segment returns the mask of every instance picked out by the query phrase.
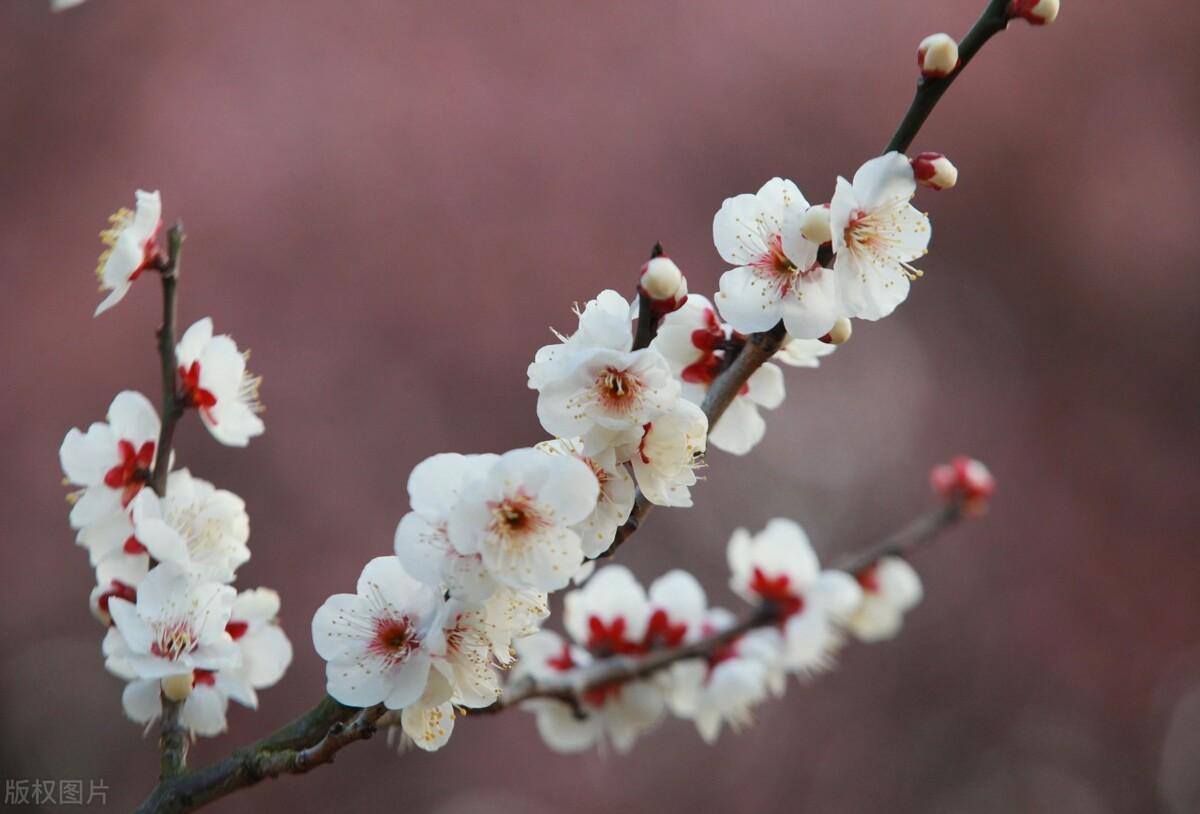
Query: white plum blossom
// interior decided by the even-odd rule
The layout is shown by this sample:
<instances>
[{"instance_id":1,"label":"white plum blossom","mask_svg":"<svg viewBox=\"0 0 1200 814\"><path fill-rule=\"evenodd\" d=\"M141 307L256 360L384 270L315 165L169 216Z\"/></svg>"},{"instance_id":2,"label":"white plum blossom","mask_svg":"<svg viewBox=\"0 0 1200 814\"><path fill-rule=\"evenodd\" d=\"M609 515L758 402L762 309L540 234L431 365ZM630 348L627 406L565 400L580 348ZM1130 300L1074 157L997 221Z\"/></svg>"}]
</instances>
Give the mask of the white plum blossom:
<instances>
[{"instance_id":1,"label":"white plum blossom","mask_svg":"<svg viewBox=\"0 0 1200 814\"><path fill-rule=\"evenodd\" d=\"M592 655L600 657L617 654L636 654L644 652L650 609L646 591L626 566L610 565L598 569L582 588L568 592L564 599L563 624L569 635Z\"/></svg>"},{"instance_id":2,"label":"white plum blossom","mask_svg":"<svg viewBox=\"0 0 1200 814\"><path fill-rule=\"evenodd\" d=\"M723 273L715 300L722 315L737 331L747 334L769 330L782 320L789 334L802 338L817 338L827 333L841 313L834 275L817 261L819 245L806 238L802 231L803 218L810 206L794 182L774 177L755 194L743 194L726 200L714 218L713 237L718 252L725 261L737 267Z\"/></svg>"},{"instance_id":3,"label":"white plum blossom","mask_svg":"<svg viewBox=\"0 0 1200 814\"><path fill-rule=\"evenodd\" d=\"M648 617L642 646L647 650L675 647L699 637L703 630L707 611L707 598L701 585L693 575L680 569L674 569L655 580L650 586L648 593Z\"/></svg>"},{"instance_id":4,"label":"white plum blossom","mask_svg":"<svg viewBox=\"0 0 1200 814\"><path fill-rule=\"evenodd\" d=\"M401 713L401 728L405 736L420 749L427 751L436 751L447 743L452 733L457 712L453 700L453 689L447 678L440 671L430 671L428 682L420 699L404 708Z\"/></svg>"},{"instance_id":5,"label":"white plum blossom","mask_svg":"<svg viewBox=\"0 0 1200 814\"><path fill-rule=\"evenodd\" d=\"M483 476L472 478L464 486L447 525L450 543L461 555L478 555L491 577L512 588L551 591L565 587L583 559L581 540L572 528L594 512L600 487L590 467L574 457L547 455L533 448L510 450L494 462Z\"/></svg>"},{"instance_id":6,"label":"white plum blossom","mask_svg":"<svg viewBox=\"0 0 1200 814\"><path fill-rule=\"evenodd\" d=\"M665 359L656 351L645 349L629 352L600 348L573 355L572 362L541 383L536 412L544 429L553 436L566 438L581 436L584 442L584 452L589 455L635 438L643 426L670 409L678 400L680 388Z\"/></svg>"},{"instance_id":7,"label":"white plum blossom","mask_svg":"<svg viewBox=\"0 0 1200 814\"><path fill-rule=\"evenodd\" d=\"M60 461L67 482L83 488L71 496L74 502L70 515L71 526L77 530L102 520L126 507L149 480L154 462L160 422L153 406L146 397L136 391L123 391L115 397L108 410L105 423L93 423L85 433L75 428L69 431L60 447Z\"/></svg>"},{"instance_id":8,"label":"white plum blossom","mask_svg":"<svg viewBox=\"0 0 1200 814\"><path fill-rule=\"evenodd\" d=\"M138 678L153 679L190 674L196 669L213 671L237 666L240 660L240 650L226 631L236 596L234 589L226 585L197 579L173 564L156 565L141 581L136 590L136 603L119 596L111 596L106 605L126 649L120 656Z\"/></svg>"},{"instance_id":9,"label":"white plum blossom","mask_svg":"<svg viewBox=\"0 0 1200 814\"><path fill-rule=\"evenodd\" d=\"M180 709L180 723L195 735L214 736L226 730L226 712L230 699L253 710L258 706L257 690L272 686L282 677L292 658L291 644L275 619L279 606L278 594L270 589L261 588L242 592L235 601L230 622L226 626L226 631L236 642L242 656L238 666L217 671L197 669L192 672L192 686ZM128 681L122 699L126 715L135 722L148 724L161 716L161 699L160 682L152 679L140 679L120 657L121 645L113 641L114 628L105 639L106 667Z\"/></svg>"},{"instance_id":10,"label":"white plum blossom","mask_svg":"<svg viewBox=\"0 0 1200 814\"><path fill-rule=\"evenodd\" d=\"M356 594L336 594L328 598L314 616L312 626L314 648L326 660L327 692L335 699L348 706L363 707L383 703L390 709L400 709L418 701L424 692L434 657L444 652L445 642L441 625L445 603L439 590L416 580L406 573L396 557L377 557L366 564L358 581Z\"/></svg>"},{"instance_id":11,"label":"white plum blossom","mask_svg":"<svg viewBox=\"0 0 1200 814\"><path fill-rule=\"evenodd\" d=\"M500 584L491 596L481 604L487 622L486 629L493 655L502 666L509 666L513 660L513 641L534 634L539 630L543 621L549 616L548 597L545 592L528 589L515 589Z\"/></svg>"},{"instance_id":12,"label":"white plum blossom","mask_svg":"<svg viewBox=\"0 0 1200 814\"><path fill-rule=\"evenodd\" d=\"M845 623L848 630L863 642L874 642L892 638L899 633L905 614L919 603L924 593L919 576L907 561L899 557L887 556L857 574L856 578L862 589L862 601Z\"/></svg>"},{"instance_id":13,"label":"white plum blossom","mask_svg":"<svg viewBox=\"0 0 1200 814\"><path fill-rule=\"evenodd\" d=\"M634 506L636 487L628 468L618 463L615 449L606 448L592 455L583 455L583 439L575 438L541 442L536 448L549 454L569 455L579 459L590 467L599 484L599 494L594 511L585 519L573 527L580 537L584 556L590 559L598 556L608 549L612 543L618 528L627 521Z\"/></svg>"},{"instance_id":14,"label":"white plum blossom","mask_svg":"<svg viewBox=\"0 0 1200 814\"><path fill-rule=\"evenodd\" d=\"M153 261L157 251L155 237L161 225L161 199L159 193L137 190L135 211L123 208L109 218L110 227L99 234L102 241L108 248L101 255L96 271L102 292L107 291L108 295L96 308L94 316L98 316L121 301L133 283ZM70 6L62 3L56 10Z\"/></svg>"},{"instance_id":15,"label":"white plum blossom","mask_svg":"<svg viewBox=\"0 0 1200 814\"><path fill-rule=\"evenodd\" d=\"M538 699L525 702L522 706L535 713L538 730L546 744L553 750L566 753L583 751L607 739L618 752L625 753L632 748L638 736L656 725L665 713L665 701L662 691L650 681L634 681L594 688L584 693L578 716L572 707L558 700ZM584 648L572 645L553 632L543 630L516 643L518 660L513 672L513 681L556 676L592 664L593 658Z\"/></svg>"},{"instance_id":16,"label":"white plum blossom","mask_svg":"<svg viewBox=\"0 0 1200 814\"><path fill-rule=\"evenodd\" d=\"M432 586L442 586L453 596L460 599L484 600L496 590L496 582L485 569L480 554L460 554L450 543L447 526L464 483L473 478L484 477L500 456L490 454L478 455L462 455L454 453L440 453L424 460L411 471L407 486L411 510L399 522L394 539L395 553L407 572L415 578Z\"/></svg>"},{"instance_id":17,"label":"white plum blossom","mask_svg":"<svg viewBox=\"0 0 1200 814\"><path fill-rule=\"evenodd\" d=\"M681 400L668 412L658 416L646 425L636 447L630 445L629 458L638 485L646 499L659 506L689 507L693 504L689 488L699 480L694 470L702 465L707 442L708 419L700 408L689 401Z\"/></svg>"},{"instance_id":18,"label":"white plum blossom","mask_svg":"<svg viewBox=\"0 0 1200 814\"><path fill-rule=\"evenodd\" d=\"M235 342L227 335L213 335L212 318L204 318L195 323L186 331L176 347L178 370L184 402L198 411L203 423L216 440L228 446L246 446L250 439L264 433L264 424L258 414L263 410L257 396L261 379L246 371L246 355L239 351Z\"/></svg>"},{"instance_id":19,"label":"white plum blossom","mask_svg":"<svg viewBox=\"0 0 1200 814\"><path fill-rule=\"evenodd\" d=\"M836 256L834 271L845 316L874 320L888 316L908 295L911 281L922 274L910 263L926 254L931 232L930 219L909 203L915 193L916 183L908 158L901 153L892 152L868 161L856 172L852 183L840 177L830 204L832 241Z\"/></svg>"},{"instance_id":20,"label":"white plum blossom","mask_svg":"<svg viewBox=\"0 0 1200 814\"><path fill-rule=\"evenodd\" d=\"M764 530L752 536L744 529L736 529L727 550L732 589L748 601L767 604L780 615L784 638L783 666L792 671L813 672L829 666L833 653L843 641L839 626L859 605L863 593L856 581L847 574L836 571L822 571L807 536L797 523L784 519L773 519Z\"/></svg>"},{"instance_id":21,"label":"white plum blossom","mask_svg":"<svg viewBox=\"0 0 1200 814\"><path fill-rule=\"evenodd\" d=\"M150 490L143 490L131 504L135 540L157 561L174 563L203 579L225 583L233 582L237 568L251 558L247 542L249 535L249 519L242 499L229 491L216 489L211 483L193 476L184 468L169 474L165 498L160 498Z\"/></svg>"},{"instance_id":22,"label":"white plum blossom","mask_svg":"<svg viewBox=\"0 0 1200 814\"><path fill-rule=\"evenodd\" d=\"M724 367L727 356L743 338L720 320L713 305L701 295L690 295L684 307L664 317L651 347L659 351L670 364L673 374L681 379L681 397L697 405L702 404L710 387ZM782 403L785 394L782 370L769 362L762 365L754 372L709 433L708 440L713 446L733 454L746 454L761 440L765 432L765 422L758 412L759 407L774 409ZM815 340L791 340L797 342L819 342Z\"/></svg>"},{"instance_id":23,"label":"white plum blossom","mask_svg":"<svg viewBox=\"0 0 1200 814\"><path fill-rule=\"evenodd\" d=\"M707 659L694 659L677 663L671 667L668 702L674 715L694 721L702 738L709 744L715 743L723 724L727 723L736 730L752 722L752 709L767 699L771 676L771 664L779 659L780 635L774 630L758 630L742 636L718 648ZM706 638L734 626L737 618L725 608L711 608L705 614L699 633Z\"/></svg>"},{"instance_id":24,"label":"white plum blossom","mask_svg":"<svg viewBox=\"0 0 1200 814\"><path fill-rule=\"evenodd\" d=\"M117 554L103 558L96 566L96 585L90 594L89 605L94 616L104 625L111 626L113 622L109 608L110 601L115 597L136 603L137 589L150 570L149 557L145 552L138 554Z\"/></svg>"},{"instance_id":25,"label":"white plum blossom","mask_svg":"<svg viewBox=\"0 0 1200 814\"><path fill-rule=\"evenodd\" d=\"M597 349L607 349L620 352L631 351L633 340L631 330L633 311L631 304L616 291L604 290L580 311L577 305L578 330L568 337L554 331L560 342L544 346L536 352L534 362L530 364L527 371L529 389L539 390L549 381L559 378L567 372L579 353Z\"/></svg>"},{"instance_id":26,"label":"white plum blossom","mask_svg":"<svg viewBox=\"0 0 1200 814\"><path fill-rule=\"evenodd\" d=\"M445 649L434 658L434 666L448 681L453 691L452 700L457 705L469 708L480 708L491 704L499 697L500 686L492 651L492 638L486 611L451 599L446 608L444 627Z\"/></svg>"}]
</instances>

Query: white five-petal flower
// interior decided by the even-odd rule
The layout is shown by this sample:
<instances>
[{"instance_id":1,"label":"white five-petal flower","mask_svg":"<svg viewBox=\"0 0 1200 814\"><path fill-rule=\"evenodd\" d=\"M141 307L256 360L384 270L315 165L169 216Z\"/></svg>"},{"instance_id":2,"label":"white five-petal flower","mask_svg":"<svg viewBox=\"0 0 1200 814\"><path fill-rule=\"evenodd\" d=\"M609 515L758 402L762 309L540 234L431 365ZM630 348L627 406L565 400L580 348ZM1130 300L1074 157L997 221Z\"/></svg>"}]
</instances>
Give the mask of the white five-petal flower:
<instances>
[{"instance_id":1,"label":"white five-petal flower","mask_svg":"<svg viewBox=\"0 0 1200 814\"><path fill-rule=\"evenodd\" d=\"M418 581L408 575L395 557L378 557L366 564L358 582L356 594L336 594L328 598L313 617L312 632L315 649L326 662L327 690L332 697L347 706L366 707L383 702L389 709L401 709L419 700L424 693L434 656L444 653L445 643L441 625L445 603L439 590Z\"/></svg>"},{"instance_id":2,"label":"white five-petal flower","mask_svg":"<svg viewBox=\"0 0 1200 814\"><path fill-rule=\"evenodd\" d=\"M659 416L647 424L636 446L629 450L627 456L632 466L637 483L647 500L660 506L689 507L693 504L689 488L699 480L694 470L702 465L707 442L708 420L702 410L692 402L681 400L668 412Z\"/></svg>"},{"instance_id":3,"label":"white five-petal flower","mask_svg":"<svg viewBox=\"0 0 1200 814\"><path fill-rule=\"evenodd\" d=\"M257 398L261 379L246 371L246 358L229 335L213 335L212 318L204 318L192 325L184 334L176 348L178 370L183 396L187 404L197 409L205 426L220 443L231 446L246 446L251 438L262 434L265 426L258 414L263 409Z\"/></svg>"},{"instance_id":4,"label":"white five-petal flower","mask_svg":"<svg viewBox=\"0 0 1200 814\"><path fill-rule=\"evenodd\" d=\"M921 275L910 263L926 254L931 234L930 220L909 203L917 189L912 168L906 156L896 151L867 161L857 172L852 183L840 177L830 204L832 241L836 256L834 271L845 316L876 320L889 315L908 295L911 280Z\"/></svg>"},{"instance_id":5,"label":"white five-petal flower","mask_svg":"<svg viewBox=\"0 0 1200 814\"><path fill-rule=\"evenodd\" d=\"M565 337L555 332L560 342L540 347L527 371L528 387L539 391L547 382L560 377L567 371L579 353L595 349L607 349L627 353L632 347L631 321L633 312L630 303L614 290L604 290L581 311L576 307L578 326L577 332Z\"/></svg>"},{"instance_id":6,"label":"white five-petal flower","mask_svg":"<svg viewBox=\"0 0 1200 814\"><path fill-rule=\"evenodd\" d=\"M159 193L137 190L135 212L123 208L109 218L110 227L101 233L101 238L108 248L101 255L96 272L100 282L100 290L109 292L107 297L95 308L95 317L114 306L123 299L132 284L153 259L156 251L156 235L161 225L161 199Z\"/></svg>"},{"instance_id":7,"label":"white five-petal flower","mask_svg":"<svg viewBox=\"0 0 1200 814\"><path fill-rule=\"evenodd\" d=\"M769 330L782 320L789 334L802 338L817 338L827 333L841 313L833 273L817 263L818 245L804 237L801 230L801 219L810 206L794 183L780 178L772 178L755 194L743 194L726 200L714 218L712 238L722 259L736 267L723 274L715 301L723 317L738 331L747 334Z\"/></svg>"}]
</instances>

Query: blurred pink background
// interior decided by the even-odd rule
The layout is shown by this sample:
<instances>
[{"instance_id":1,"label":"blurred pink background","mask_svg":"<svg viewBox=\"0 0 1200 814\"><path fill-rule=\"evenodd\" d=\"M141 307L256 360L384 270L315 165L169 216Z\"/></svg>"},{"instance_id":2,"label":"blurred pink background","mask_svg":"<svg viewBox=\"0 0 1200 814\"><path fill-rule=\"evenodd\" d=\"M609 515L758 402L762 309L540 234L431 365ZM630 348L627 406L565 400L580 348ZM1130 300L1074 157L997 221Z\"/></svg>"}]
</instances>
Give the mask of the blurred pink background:
<instances>
[{"instance_id":1,"label":"blurred pink background","mask_svg":"<svg viewBox=\"0 0 1200 814\"><path fill-rule=\"evenodd\" d=\"M119 308L94 322L96 234L138 186L162 191L167 219L183 218L189 232L181 283L183 327L206 314L253 352L253 369L263 374L268 432L243 452L219 447L192 421L178 435L178 462L247 498L254 532L238 585L278 588L296 662L255 713L231 707L231 733L193 748L200 764L289 720L321 696L324 672L309 639L310 616L327 594L351 589L365 560L390 551L411 466L434 451L498 451L542 440L523 370L551 327L572 329L571 304L610 286L631 293L637 268L657 239L686 270L693 291L711 293L723 268L709 233L720 200L785 174L817 202L884 145L912 94L916 42L933 30L964 34L983 1L873 2L341 2L96 0L57 16L40 0L7 0L0 8L0 132L3 408L3 615L0 619L0 753L4 778L104 778L118 810L140 802L156 773L155 742L121 716L121 682L103 672L99 629L85 607L93 576L68 527L56 451L67 428L100 419L117 389L157 392L158 288L142 281ZM627 755L556 756L543 746L527 714L466 721L442 753L396 755L379 740L344 751L333 768L265 784L218 803L217 811L360 810L382 805L414 812L686 811L1183 813L1200 811L1200 555L1197 536L1200 257L1193 222L1200 205L1199 13L1194 3L1066 1L1058 23L1044 30L1019 24L991 43L942 103L913 148L945 150L963 171L955 191L919 196L936 227L925 278L891 319L857 326L854 340L815 371L788 371L789 401L768 416L768 440L746 459L714 452L694 510L661 510L619 558L647 580L678 564L698 573L714 601L729 605L723 550L730 531L783 515L802 521L825 557L866 545L929 506L927 467L964 450L989 462L1001 485L991 513L918 558L928 596L897 641L848 651L839 669L763 708L756 727L706 748L689 723L670 721Z\"/></svg>"}]
</instances>

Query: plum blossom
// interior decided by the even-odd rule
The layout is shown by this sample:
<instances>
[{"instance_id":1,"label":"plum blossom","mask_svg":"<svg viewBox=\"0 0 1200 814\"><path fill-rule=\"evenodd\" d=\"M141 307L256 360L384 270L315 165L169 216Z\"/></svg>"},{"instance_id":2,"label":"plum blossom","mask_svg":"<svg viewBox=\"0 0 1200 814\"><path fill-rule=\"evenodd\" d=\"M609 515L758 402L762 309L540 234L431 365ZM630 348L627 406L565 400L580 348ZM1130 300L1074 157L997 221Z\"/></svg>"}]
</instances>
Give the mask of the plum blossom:
<instances>
[{"instance_id":1,"label":"plum blossom","mask_svg":"<svg viewBox=\"0 0 1200 814\"><path fill-rule=\"evenodd\" d=\"M170 473L165 496L161 499L150 490L143 490L131 504L135 542L158 561L174 563L203 579L224 583L232 582L237 568L251 558L247 542L249 535L249 519L242 499L229 491L216 489L211 483L193 476L185 469Z\"/></svg>"},{"instance_id":2,"label":"plum blossom","mask_svg":"<svg viewBox=\"0 0 1200 814\"><path fill-rule=\"evenodd\" d=\"M567 593L564 599L563 624L569 635L593 656L602 657L617 654L625 655L642 653L650 616L650 609L646 591L628 568L618 565L610 565L597 570L582 588Z\"/></svg>"},{"instance_id":3,"label":"plum blossom","mask_svg":"<svg viewBox=\"0 0 1200 814\"><path fill-rule=\"evenodd\" d=\"M109 607L110 601L115 598L123 599L129 602L137 602L137 588L150 570L148 554L144 553L129 555L121 554L105 557L96 566L96 585L90 594L89 605L92 613L104 626L111 626L113 622Z\"/></svg>"},{"instance_id":4,"label":"plum blossom","mask_svg":"<svg viewBox=\"0 0 1200 814\"><path fill-rule=\"evenodd\" d=\"M599 743L610 741L618 752L625 753L632 748L638 736L656 725L665 713L665 701L662 691L650 681L633 681L594 688L584 694L578 714L571 706L558 700L537 699L524 702L523 707L535 713L538 730L546 744L553 750L566 753L583 751ZM511 680L518 682L525 679L557 676L591 664L593 659L586 649L571 644L555 633L543 630L516 643L518 658Z\"/></svg>"},{"instance_id":5,"label":"plum blossom","mask_svg":"<svg viewBox=\"0 0 1200 814\"><path fill-rule=\"evenodd\" d=\"M67 434L60 448L60 461L67 482L83 488L71 496L74 502L70 515L71 526L77 530L101 520L127 506L149 480L154 461L160 423L154 408L146 397L136 391L123 391L115 397L108 410L105 423L93 423L85 433L73 427Z\"/></svg>"},{"instance_id":6,"label":"plum blossom","mask_svg":"<svg viewBox=\"0 0 1200 814\"><path fill-rule=\"evenodd\" d=\"M389 709L400 709L418 701L424 693L434 656L444 654L445 638L441 627L445 603L439 591L412 578L394 557L377 557L366 564L358 581L356 594L334 594L315 613L312 624L313 643L317 653L326 661L327 691L334 698L347 706L366 707L383 702Z\"/></svg>"},{"instance_id":7,"label":"plum blossom","mask_svg":"<svg viewBox=\"0 0 1200 814\"><path fill-rule=\"evenodd\" d=\"M902 153L892 152L868 161L856 172L852 183L840 177L830 204L832 244L836 254L834 273L845 316L874 320L888 316L908 295L911 280L922 275L910 262L926 255L931 233L930 219L909 204L915 192L916 183L909 160Z\"/></svg>"},{"instance_id":8,"label":"plum blossom","mask_svg":"<svg viewBox=\"0 0 1200 814\"><path fill-rule=\"evenodd\" d=\"M460 554L450 543L447 526L464 483L473 478L483 477L500 457L496 455L462 455L454 453L440 453L422 461L411 472L407 486L411 510L400 521L394 537L395 553L407 572L415 578L432 586L442 586L453 596L460 599L484 600L496 590L496 583L485 569L480 554Z\"/></svg>"},{"instance_id":9,"label":"plum blossom","mask_svg":"<svg viewBox=\"0 0 1200 814\"><path fill-rule=\"evenodd\" d=\"M712 304L703 296L691 295L683 307L665 317L651 346L666 358L674 375L681 379L681 397L700 406L712 384L723 369L728 355L745 338L720 321ZM754 372L709 433L708 440L713 446L733 454L746 454L761 440L765 432L765 422L759 413L759 407L774 409L782 403L784 396L782 369L768 361ZM793 340L789 343L812 342L826 346L816 340Z\"/></svg>"},{"instance_id":10,"label":"plum blossom","mask_svg":"<svg viewBox=\"0 0 1200 814\"><path fill-rule=\"evenodd\" d=\"M653 314L659 316L673 312L685 304L689 296L686 279L677 265L661 251L661 246L656 245L654 256L641 268L638 285L639 295L648 301Z\"/></svg>"},{"instance_id":11,"label":"plum blossom","mask_svg":"<svg viewBox=\"0 0 1200 814\"><path fill-rule=\"evenodd\" d=\"M931 469L930 480L934 491L947 500L961 501L964 509L968 514L977 515L986 511L988 503L995 491L996 483L995 479L984 463L968 456L958 456L947 464L941 464Z\"/></svg>"},{"instance_id":12,"label":"plum blossom","mask_svg":"<svg viewBox=\"0 0 1200 814\"><path fill-rule=\"evenodd\" d=\"M485 629L487 633L494 658L503 666L509 666L513 660L513 641L534 634L539 630L543 621L549 616L548 597L545 592L528 589L514 589L501 584L482 604L487 624Z\"/></svg>"},{"instance_id":13,"label":"plum blossom","mask_svg":"<svg viewBox=\"0 0 1200 814\"><path fill-rule=\"evenodd\" d=\"M402 710L400 719L402 732L413 744L425 751L436 751L447 743L453 731L457 711L453 702L453 689L449 681L442 673L435 670L430 672L428 681L420 699Z\"/></svg>"},{"instance_id":14,"label":"plum blossom","mask_svg":"<svg viewBox=\"0 0 1200 814\"><path fill-rule=\"evenodd\" d=\"M257 397L261 379L246 370L246 355L239 351L235 342L227 335L213 335L212 318L204 318L193 324L184 334L176 348L178 371L184 403L198 410L203 423L216 440L228 446L247 446L249 439L263 434L264 424L258 415L263 409Z\"/></svg>"},{"instance_id":15,"label":"plum blossom","mask_svg":"<svg viewBox=\"0 0 1200 814\"><path fill-rule=\"evenodd\" d=\"M733 590L750 602L765 603L780 615L784 639L782 663L788 670L810 672L829 666L833 653L843 640L838 626L858 607L863 593L856 581L847 574L836 571L820 571L817 558L802 528L791 520L775 519L769 522L764 530L753 536L744 529L736 529L726 550Z\"/></svg>"},{"instance_id":16,"label":"plum blossom","mask_svg":"<svg viewBox=\"0 0 1200 814\"><path fill-rule=\"evenodd\" d=\"M473 478L464 485L447 525L449 540L456 551L464 555L478 555L491 577L512 588L551 591L565 587L583 559L582 544L573 527L588 517L595 509L600 487L590 467L574 457L547 455L533 448L510 450L494 462L483 476Z\"/></svg>"},{"instance_id":17,"label":"plum blossom","mask_svg":"<svg viewBox=\"0 0 1200 814\"><path fill-rule=\"evenodd\" d=\"M599 493L595 508L589 516L572 528L580 537L584 556L590 559L598 556L609 548L619 527L627 521L634 505L636 487L627 467L618 463L615 450L611 448L604 449L591 456L583 455L583 441L579 438L541 442L536 448L549 454L569 455L579 459L590 467L599 485Z\"/></svg>"},{"instance_id":18,"label":"plum blossom","mask_svg":"<svg viewBox=\"0 0 1200 814\"><path fill-rule=\"evenodd\" d=\"M755 194L743 194L726 200L714 218L713 227L714 242L721 257L735 267L722 275L715 301L723 317L738 331L746 334L769 330L782 320L789 334L802 338L817 338L827 333L841 313L833 273L817 261L819 245L803 236L802 221L810 205L793 182L774 177Z\"/></svg>"},{"instance_id":19,"label":"plum blossom","mask_svg":"<svg viewBox=\"0 0 1200 814\"><path fill-rule=\"evenodd\" d=\"M862 590L862 601L845 623L848 630L863 642L874 642L892 638L899 632L905 614L919 603L924 593L919 576L909 563L900 557L887 556L855 575Z\"/></svg>"},{"instance_id":20,"label":"plum blossom","mask_svg":"<svg viewBox=\"0 0 1200 814\"><path fill-rule=\"evenodd\" d=\"M232 587L198 579L172 564L164 563L153 568L141 581L136 590L136 602L115 595L109 598L107 608L125 646L120 656L138 678L153 679L190 674L197 669L214 671L237 666L240 660L240 650L226 631L236 594Z\"/></svg>"},{"instance_id":21,"label":"plum blossom","mask_svg":"<svg viewBox=\"0 0 1200 814\"><path fill-rule=\"evenodd\" d=\"M548 382L561 377L567 372L579 353L597 349L606 349L624 353L632 349L631 323L633 312L631 304L614 290L605 290L587 303L581 312L576 305L578 330L568 337L554 331L560 342L544 346L536 352L534 362L530 364L527 371L529 389L540 390Z\"/></svg>"},{"instance_id":22,"label":"plum blossom","mask_svg":"<svg viewBox=\"0 0 1200 814\"><path fill-rule=\"evenodd\" d=\"M716 649L708 658L683 661L671 666L668 702L674 715L694 721L702 738L709 744L715 743L723 724L727 723L736 730L752 723L752 709L767 699L772 672L770 665L778 660L781 640L777 630L758 630L742 636ZM698 633L705 638L735 626L736 617L724 608L713 608L706 611Z\"/></svg>"},{"instance_id":23,"label":"plum blossom","mask_svg":"<svg viewBox=\"0 0 1200 814\"><path fill-rule=\"evenodd\" d=\"M699 480L694 470L702 465L707 442L708 419L700 408L688 401L681 400L668 412L657 417L646 425L636 446L628 452L637 483L646 499L659 506L689 507L693 504L689 488Z\"/></svg>"},{"instance_id":24,"label":"plum blossom","mask_svg":"<svg viewBox=\"0 0 1200 814\"><path fill-rule=\"evenodd\" d=\"M647 651L659 648L672 648L700 637L705 622L707 607L707 598L701 585L693 575L680 569L673 569L651 583L648 592L648 615L642 647Z\"/></svg>"},{"instance_id":25,"label":"plum blossom","mask_svg":"<svg viewBox=\"0 0 1200 814\"><path fill-rule=\"evenodd\" d=\"M96 272L100 282L100 290L109 294L97 307L93 316L98 316L121 301L140 274L154 262L157 252L156 235L161 225L161 199L159 193L137 190L135 211L123 208L109 218L110 227L100 233L101 240L108 248L101 254ZM56 9L69 7L60 4Z\"/></svg>"},{"instance_id":26,"label":"plum blossom","mask_svg":"<svg viewBox=\"0 0 1200 814\"><path fill-rule=\"evenodd\" d=\"M600 348L579 353L554 376L543 381L539 390L537 413L543 428L551 435L565 438L581 436L584 442L584 452L589 455L636 437L643 426L671 408L679 397L680 385L671 374L668 364L657 351L646 349L629 352Z\"/></svg>"}]
</instances>

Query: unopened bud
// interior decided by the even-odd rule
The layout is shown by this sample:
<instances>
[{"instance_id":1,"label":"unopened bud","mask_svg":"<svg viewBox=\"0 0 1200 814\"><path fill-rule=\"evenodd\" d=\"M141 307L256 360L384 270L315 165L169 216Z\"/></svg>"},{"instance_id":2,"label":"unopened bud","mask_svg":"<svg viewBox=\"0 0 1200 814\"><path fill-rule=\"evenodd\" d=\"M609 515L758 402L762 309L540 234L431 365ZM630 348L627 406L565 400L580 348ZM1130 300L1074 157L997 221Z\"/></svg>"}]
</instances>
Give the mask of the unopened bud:
<instances>
[{"instance_id":1,"label":"unopened bud","mask_svg":"<svg viewBox=\"0 0 1200 814\"><path fill-rule=\"evenodd\" d=\"M926 37L919 45L917 60L923 75L935 78L944 77L955 71L959 64L959 54L958 45L954 39L945 33L938 33Z\"/></svg>"},{"instance_id":2,"label":"unopened bud","mask_svg":"<svg viewBox=\"0 0 1200 814\"><path fill-rule=\"evenodd\" d=\"M1033 25L1046 25L1052 23L1058 15L1060 4L1059 0L1011 0L1008 10L1009 18L1021 17Z\"/></svg>"},{"instance_id":3,"label":"unopened bud","mask_svg":"<svg viewBox=\"0 0 1200 814\"><path fill-rule=\"evenodd\" d=\"M915 180L923 186L936 190L941 190L953 187L957 183L958 171L954 164L942 154L937 152L923 152L911 160Z\"/></svg>"},{"instance_id":4,"label":"unopened bud","mask_svg":"<svg viewBox=\"0 0 1200 814\"><path fill-rule=\"evenodd\" d=\"M184 674L180 674L164 677L160 682L162 691L166 698L174 702L181 702L187 699L193 688L193 677L191 672Z\"/></svg>"},{"instance_id":5,"label":"unopened bud","mask_svg":"<svg viewBox=\"0 0 1200 814\"><path fill-rule=\"evenodd\" d=\"M664 254L658 254L642 266L638 288L641 295L649 299L655 313L661 316L679 309L686 301L688 292L686 278L676 264Z\"/></svg>"},{"instance_id":6,"label":"unopened bud","mask_svg":"<svg viewBox=\"0 0 1200 814\"><path fill-rule=\"evenodd\" d=\"M983 463L967 456L959 456L949 463L934 467L930 475L931 484L936 492L944 498L961 500L966 511L972 514L981 514L986 508L987 502L994 493L996 486L995 479Z\"/></svg>"},{"instance_id":7,"label":"unopened bud","mask_svg":"<svg viewBox=\"0 0 1200 814\"><path fill-rule=\"evenodd\" d=\"M826 335L820 337L820 341L827 344L838 345L844 344L851 338L852 332L852 325L850 319L844 318L838 318L834 325Z\"/></svg>"},{"instance_id":8,"label":"unopened bud","mask_svg":"<svg viewBox=\"0 0 1200 814\"><path fill-rule=\"evenodd\" d=\"M809 208L800 218L799 227L802 237L813 243L822 244L830 242L832 237L830 222L830 208L826 205L817 205Z\"/></svg>"}]
</instances>

